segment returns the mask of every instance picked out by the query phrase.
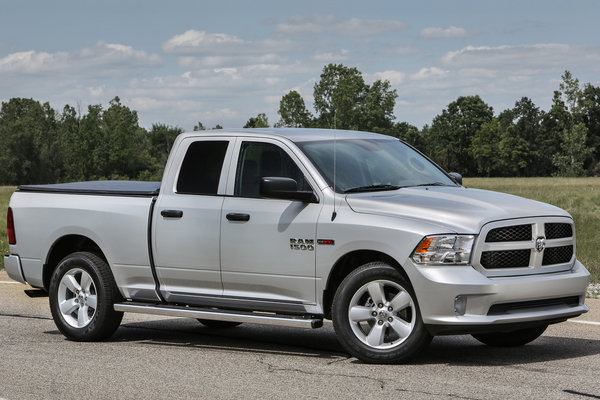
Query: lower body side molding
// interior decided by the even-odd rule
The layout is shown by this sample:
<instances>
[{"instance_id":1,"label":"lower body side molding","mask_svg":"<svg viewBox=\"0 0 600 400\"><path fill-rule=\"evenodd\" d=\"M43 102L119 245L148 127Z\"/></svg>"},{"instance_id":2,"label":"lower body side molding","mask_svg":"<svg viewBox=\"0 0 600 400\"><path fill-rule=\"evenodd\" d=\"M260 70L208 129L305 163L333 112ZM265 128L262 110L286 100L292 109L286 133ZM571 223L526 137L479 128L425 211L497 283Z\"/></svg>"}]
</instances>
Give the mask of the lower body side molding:
<instances>
[{"instance_id":1,"label":"lower body side molding","mask_svg":"<svg viewBox=\"0 0 600 400\"><path fill-rule=\"evenodd\" d=\"M165 316L195 318L200 319L225 321L245 323L255 323L259 324L283 326L303 328L321 328L324 321L320 318L307 318L298 316L263 313L210 309L170 305L159 305L134 302L114 303L114 310L121 312L130 312Z\"/></svg>"}]
</instances>

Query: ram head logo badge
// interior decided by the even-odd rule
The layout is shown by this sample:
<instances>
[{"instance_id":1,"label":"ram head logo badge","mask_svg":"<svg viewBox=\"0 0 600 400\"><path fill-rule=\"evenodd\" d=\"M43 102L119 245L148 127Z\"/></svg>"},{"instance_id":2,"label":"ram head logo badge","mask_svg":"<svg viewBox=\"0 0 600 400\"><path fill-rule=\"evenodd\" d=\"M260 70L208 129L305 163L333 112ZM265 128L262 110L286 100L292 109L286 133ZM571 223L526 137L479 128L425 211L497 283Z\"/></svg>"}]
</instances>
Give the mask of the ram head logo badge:
<instances>
[{"instance_id":1,"label":"ram head logo badge","mask_svg":"<svg viewBox=\"0 0 600 400\"><path fill-rule=\"evenodd\" d=\"M541 252L545 249L546 243L545 237L538 237L536 240L535 247L537 252Z\"/></svg>"}]
</instances>

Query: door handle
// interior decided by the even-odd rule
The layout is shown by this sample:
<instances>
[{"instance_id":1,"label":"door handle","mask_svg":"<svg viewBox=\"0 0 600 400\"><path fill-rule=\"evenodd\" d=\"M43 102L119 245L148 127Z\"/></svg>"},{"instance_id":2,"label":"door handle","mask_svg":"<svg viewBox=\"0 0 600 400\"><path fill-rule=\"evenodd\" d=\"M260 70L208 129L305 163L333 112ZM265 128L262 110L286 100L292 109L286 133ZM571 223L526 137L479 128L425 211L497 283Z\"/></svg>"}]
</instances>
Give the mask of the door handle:
<instances>
[{"instance_id":1,"label":"door handle","mask_svg":"<svg viewBox=\"0 0 600 400\"><path fill-rule=\"evenodd\" d=\"M183 211L181 210L162 210L161 212L161 216L168 218L181 218L183 215Z\"/></svg>"},{"instance_id":2,"label":"door handle","mask_svg":"<svg viewBox=\"0 0 600 400\"><path fill-rule=\"evenodd\" d=\"M249 214L239 213L228 213L226 216L226 218L230 221L240 221L245 222L250 220L250 216Z\"/></svg>"}]
</instances>

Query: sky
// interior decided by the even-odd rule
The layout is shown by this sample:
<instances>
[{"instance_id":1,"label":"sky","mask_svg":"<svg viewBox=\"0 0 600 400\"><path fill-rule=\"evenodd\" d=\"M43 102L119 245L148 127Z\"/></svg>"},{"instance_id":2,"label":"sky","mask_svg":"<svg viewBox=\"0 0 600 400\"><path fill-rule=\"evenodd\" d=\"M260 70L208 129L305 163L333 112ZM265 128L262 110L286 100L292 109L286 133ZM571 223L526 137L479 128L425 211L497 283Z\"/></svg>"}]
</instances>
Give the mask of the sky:
<instances>
[{"instance_id":1,"label":"sky","mask_svg":"<svg viewBox=\"0 0 600 400\"><path fill-rule=\"evenodd\" d=\"M105 107L117 95L122 103L138 111L141 126L149 128L156 122L191 130L199 120L209 129L217 124L231 128L243 126L249 118L265 112L271 125L280 120L277 112L281 96L294 89L302 95L311 113L313 88L326 64L339 63L361 70L367 83L387 78L398 94L394 113L397 121L405 121L422 128L459 96L478 95L499 114L525 95L546 111L566 69L583 83L600 84L600 2L595 0L546 1L463 1L304 0L300 1L183 1L128 1L0 0L0 102L21 96L49 103L59 111L67 104L85 111L88 105L101 104Z\"/></svg>"}]
</instances>

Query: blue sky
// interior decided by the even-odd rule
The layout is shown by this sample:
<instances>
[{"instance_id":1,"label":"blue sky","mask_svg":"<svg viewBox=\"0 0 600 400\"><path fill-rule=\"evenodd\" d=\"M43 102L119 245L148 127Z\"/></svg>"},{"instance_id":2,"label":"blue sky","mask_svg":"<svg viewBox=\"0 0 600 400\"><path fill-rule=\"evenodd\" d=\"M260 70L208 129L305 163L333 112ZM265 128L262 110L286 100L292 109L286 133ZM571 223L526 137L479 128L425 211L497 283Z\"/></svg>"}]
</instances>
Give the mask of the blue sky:
<instances>
[{"instance_id":1,"label":"blue sky","mask_svg":"<svg viewBox=\"0 0 600 400\"><path fill-rule=\"evenodd\" d=\"M141 125L149 128L154 122L176 125L190 131L198 120L208 126L240 127L251 117L264 111L273 125L278 119L277 111L280 97L292 89L299 91L312 111L312 90L325 64L338 63L359 68L368 82L387 78L399 94L395 111L397 120L423 127L460 95L479 95L498 112L510 107L523 96L531 97L538 107L547 110L564 70L569 70L583 83L600 84L600 2L596 1L384 1L226 1L56 1L0 0L0 100L5 101L13 97L31 97L61 109L65 105L107 104L115 95L139 113Z\"/></svg>"}]
</instances>

